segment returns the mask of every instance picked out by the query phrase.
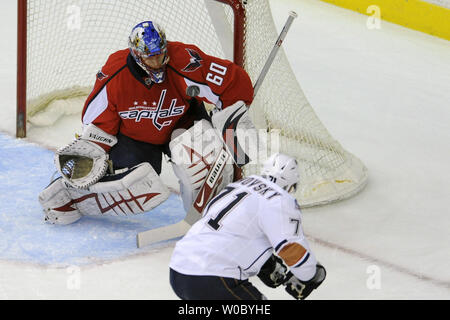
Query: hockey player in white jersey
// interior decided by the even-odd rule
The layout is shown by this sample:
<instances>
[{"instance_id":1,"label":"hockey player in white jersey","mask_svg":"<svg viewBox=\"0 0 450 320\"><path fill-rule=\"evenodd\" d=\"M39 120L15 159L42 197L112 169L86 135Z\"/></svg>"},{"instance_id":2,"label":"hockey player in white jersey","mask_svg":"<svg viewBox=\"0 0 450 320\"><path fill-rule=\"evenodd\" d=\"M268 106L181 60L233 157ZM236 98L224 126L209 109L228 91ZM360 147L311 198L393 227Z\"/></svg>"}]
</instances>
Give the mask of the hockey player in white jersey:
<instances>
[{"instance_id":1,"label":"hockey player in white jersey","mask_svg":"<svg viewBox=\"0 0 450 320\"><path fill-rule=\"evenodd\" d=\"M285 290L296 299L304 299L325 280L326 273L325 268L316 260L302 231L300 208L295 198L288 193L295 191L299 178L297 160L282 154L274 154L265 163L260 176L253 175L228 185L216 197L212 199L203 212L203 216L176 245L170 263L170 283L178 297L185 300L261 300L266 298L248 279L256 275L267 285L271 287L285 286Z\"/></svg>"}]
</instances>

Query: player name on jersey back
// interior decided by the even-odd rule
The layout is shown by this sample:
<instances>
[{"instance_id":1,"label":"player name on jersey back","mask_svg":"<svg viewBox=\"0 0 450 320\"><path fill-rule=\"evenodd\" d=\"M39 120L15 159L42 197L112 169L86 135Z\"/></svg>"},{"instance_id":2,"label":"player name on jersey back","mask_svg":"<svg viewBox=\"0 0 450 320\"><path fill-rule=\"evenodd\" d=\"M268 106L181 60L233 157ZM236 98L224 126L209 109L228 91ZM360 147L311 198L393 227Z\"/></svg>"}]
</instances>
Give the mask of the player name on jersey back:
<instances>
[{"instance_id":1,"label":"player name on jersey back","mask_svg":"<svg viewBox=\"0 0 450 320\"><path fill-rule=\"evenodd\" d=\"M259 177L254 176L250 176L250 177L245 178L235 183L244 186L254 191L268 200L271 200L278 197L282 195L281 193L274 189L276 188L269 185L275 185L267 180L263 179Z\"/></svg>"}]
</instances>

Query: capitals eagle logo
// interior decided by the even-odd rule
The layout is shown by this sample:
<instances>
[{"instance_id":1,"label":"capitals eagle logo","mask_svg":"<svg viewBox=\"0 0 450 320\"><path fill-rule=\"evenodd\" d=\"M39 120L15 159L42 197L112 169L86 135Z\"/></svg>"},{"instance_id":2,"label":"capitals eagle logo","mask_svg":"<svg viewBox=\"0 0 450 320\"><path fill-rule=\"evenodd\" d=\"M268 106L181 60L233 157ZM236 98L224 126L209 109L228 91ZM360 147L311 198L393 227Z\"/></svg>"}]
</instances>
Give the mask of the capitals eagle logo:
<instances>
[{"instance_id":1,"label":"capitals eagle logo","mask_svg":"<svg viewBox=\"0 0 450 320\"><path fill-rule=\"evenodd\" d=\"M202 66L202 62L203 60L200 56L196 51L192 49L186 48L186 49L191 57L190 59L190 63L181 71L188 72L192 72L196 70Z\"/></svg>"}]
</instances>

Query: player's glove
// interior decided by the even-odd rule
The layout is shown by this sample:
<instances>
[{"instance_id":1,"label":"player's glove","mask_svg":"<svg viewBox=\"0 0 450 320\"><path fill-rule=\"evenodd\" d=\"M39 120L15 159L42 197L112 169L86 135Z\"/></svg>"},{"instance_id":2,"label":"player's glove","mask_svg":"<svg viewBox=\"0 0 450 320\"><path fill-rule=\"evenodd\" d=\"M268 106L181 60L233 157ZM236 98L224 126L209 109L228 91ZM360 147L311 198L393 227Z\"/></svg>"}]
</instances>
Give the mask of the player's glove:
<instances>
[{"instance_id":1,"label":"player's glove","mask_svg":"<svg viewBox=\"0 0 450 320\"><path fill-rule=\"evenodd\" d=\"M81 189L86 189L98 182L106 173L110 164L108 155L105 150L100 144L110 148L117 143L117 138L109 134L92 124L90 124L84 128L82 135L72 142L56 151L54 160L57 169L65 182L74 188Z\"/></svg>"},{"instance_id":2,"label":"player's glove","mask_svg":"<svg viewBox=\"0 0 450 320\"><path fill-rule=\"evenodd\" d=\"M288 280L284 283L286 292L287 292L297 300L303 300L308 297L311 292L315 289L320 286L325 279L326 275L326 271L324 267L319 263L316 266L316 272L314 276L311 280L307 281L302 281L297 278L290 272L287 274Z\"/></svg>"},{"instance_id":3,"label":"player's glove","mask_svg":"<svg viewBox=\"0 0 450 320\"><path fill-rule=\"evenodd\" d=\"M287 279L288 268L286 267L281 259L273 254L266 262L262 267L260 271L257 275L264 284L272 288L275 288L284 283Z\"/></svg>"}]
</instances>

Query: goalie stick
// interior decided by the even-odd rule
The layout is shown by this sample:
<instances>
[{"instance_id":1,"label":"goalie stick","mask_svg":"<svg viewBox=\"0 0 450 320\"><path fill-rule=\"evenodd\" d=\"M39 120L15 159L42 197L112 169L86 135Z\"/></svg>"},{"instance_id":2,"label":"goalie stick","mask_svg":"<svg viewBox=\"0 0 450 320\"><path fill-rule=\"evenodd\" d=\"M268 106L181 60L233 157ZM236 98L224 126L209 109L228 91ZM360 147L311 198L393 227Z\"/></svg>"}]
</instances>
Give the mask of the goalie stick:
<instances>
[{"instance_id":1,"label":"goalie stick","mask_svg":"<svg viewBox=\"0 0 450 320\"><path fill-rule=\"evenodd\" d=\"M237 158L233 149L229 148L228 149L224 146L210 169L206 178L191 208L187 213L184 219L177 223L170 225L141 232L138 233L136 239L138 248L146 246L150 244L168 240L184 236L193 224L201 218L203 210L206 206L214 193L226 163L230 157L230 153ZM293 21L298 15L292 10L280 34L277 39L273 48L254 86L254 95L255 97L281 45L284 40L289 29ZM187 87L187 93L192 96L196 96L199 92L198 88ZM237 166L242 167L245 163Z\"/></svg>"},{"instance_id":2,"label":"goalie stick","mask_svg":"<svg viewBox=\"0 0 450 320\"><path fill-rule=\"evenodd\" d=\"M137 247L140 248L147 245L183 236L190 228L193 224L201 218L201 213L206 205L208 203L218 184L217 182L221 176L224 167L230 156L225 147L223 147L210 170L202 187L193 205L183 220L177 223L170 225L141 232L137 234Z\"/></svg>"}]
</instances>

